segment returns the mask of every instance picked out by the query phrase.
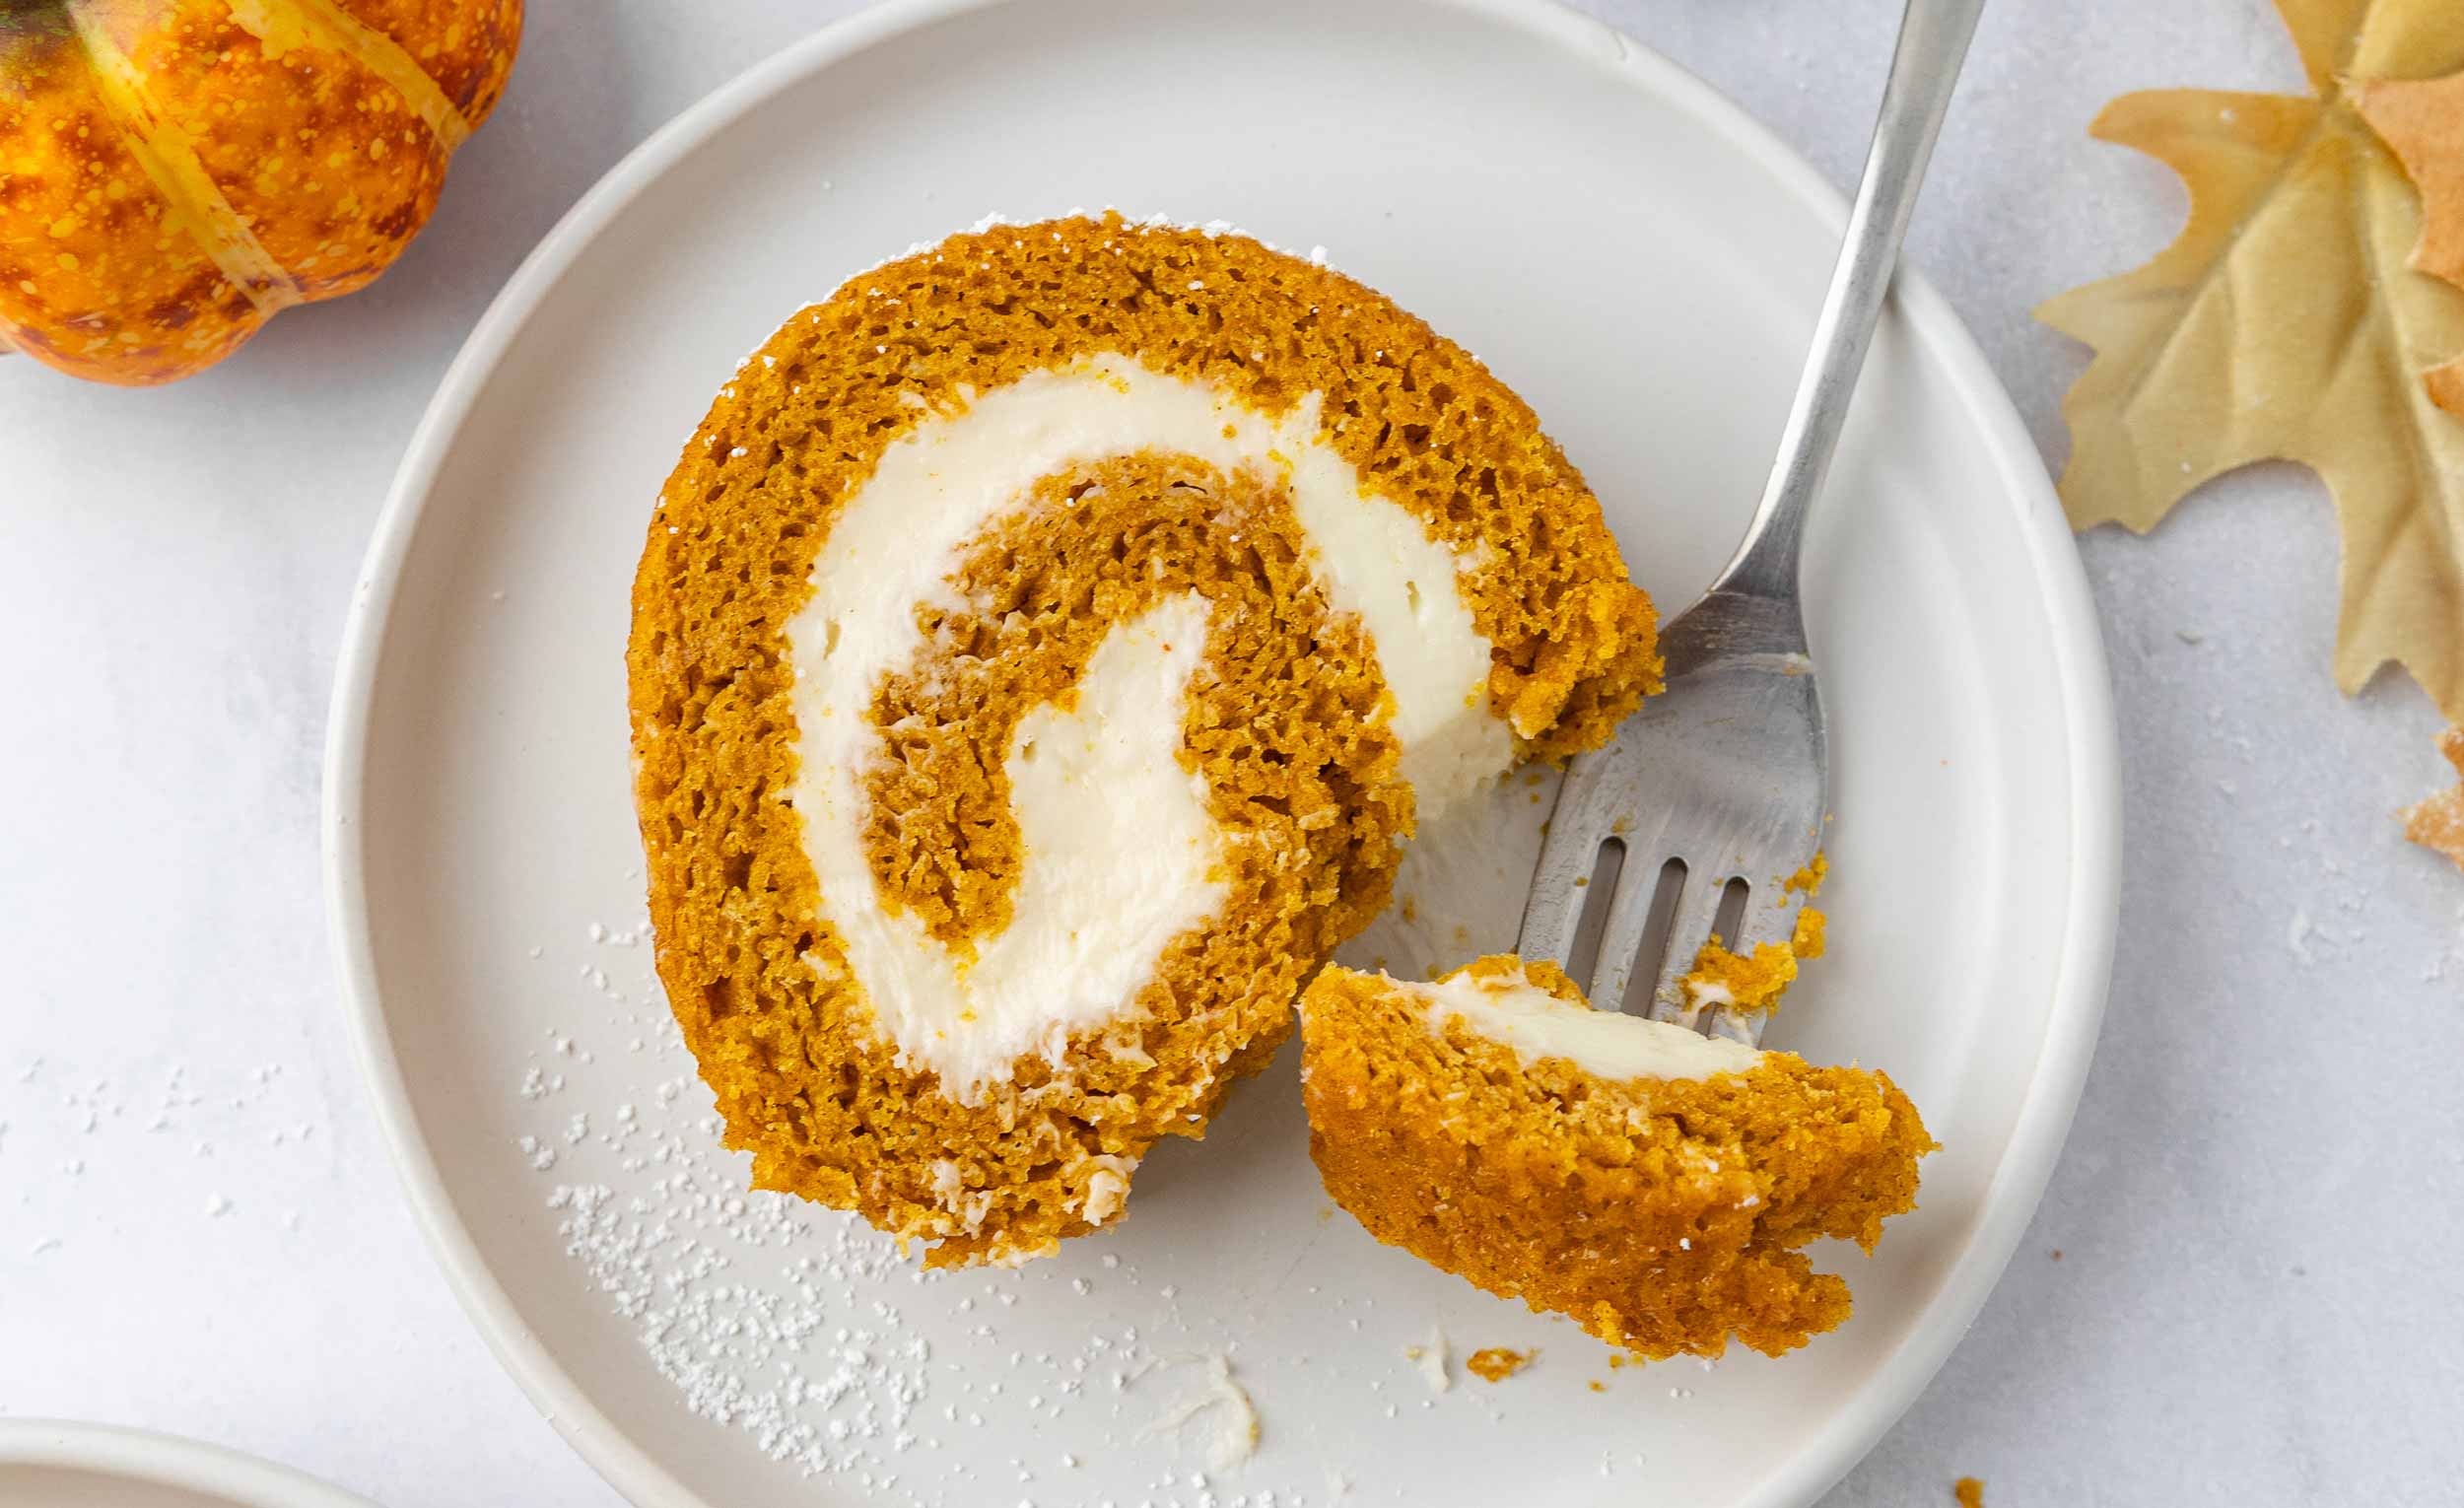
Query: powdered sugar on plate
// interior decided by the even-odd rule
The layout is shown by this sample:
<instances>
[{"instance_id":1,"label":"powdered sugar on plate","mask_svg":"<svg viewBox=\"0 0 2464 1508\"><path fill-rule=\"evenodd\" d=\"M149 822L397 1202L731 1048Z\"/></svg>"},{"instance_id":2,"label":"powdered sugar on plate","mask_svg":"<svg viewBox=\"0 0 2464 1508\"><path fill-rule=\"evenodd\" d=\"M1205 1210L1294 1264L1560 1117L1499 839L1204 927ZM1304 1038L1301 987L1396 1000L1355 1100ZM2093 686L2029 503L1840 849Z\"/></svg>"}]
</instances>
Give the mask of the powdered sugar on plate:
<instances>
[{"instance_id":1,"label":"powdered sugar on plate","mask_svg":"<svg viewBox=\"0 0 2464 1508\"><path fill-rule=\"evenodd\" d=\"M722 1148L722 1126L667 1009L650 966L647 923L589 925L575 947L542 946L533 967L575 1004L504 1087L525 1127L507 1149L513 1168L534 1181L579 1280L629 1326L650 1362L691 1414L743 1431L764 1455L805 1474L848 1479L882 1501L945 1508L994 1501L1076 1502L1097 1474L1114 1489L1128 1467L1153 1508L1304 1508L1331 1500L1323 1460L1253 1461L1272 1419L1239 1372L1241 1316L1185 1312L1174 1282L1147 1283L1136 1264L1089 1243L1082 1263L1041 1262L1024 1270L925 1271L887 1238L846 1214L749 1188L749 1159ZM1068 1309L1068 1347L1027 1341L1026 1313ZM1329 1356L1267 1356L1268 1370L1329 1369ZM1023 1420L1044 1449L1032 1458L1008 1444ZM921 1335L928 1306L937 1339Z\"/></svg>"}]
</instances>

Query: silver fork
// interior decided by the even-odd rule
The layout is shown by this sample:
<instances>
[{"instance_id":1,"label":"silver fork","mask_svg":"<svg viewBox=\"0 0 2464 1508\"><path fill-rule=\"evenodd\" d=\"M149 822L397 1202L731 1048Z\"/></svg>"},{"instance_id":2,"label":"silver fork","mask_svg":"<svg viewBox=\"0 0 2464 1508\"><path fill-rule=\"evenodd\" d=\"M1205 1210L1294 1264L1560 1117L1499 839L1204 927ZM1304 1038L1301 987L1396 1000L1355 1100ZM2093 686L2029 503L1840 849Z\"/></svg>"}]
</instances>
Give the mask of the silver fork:
<instances>
[{"instance_id":1,"label":"silver fork","mask_svg":"<svg viewBox=\"0 0 2464 1508\"><path fill-rule=\"evenodd\" d=\"M1754 1044L1765 1013L1698 1008L1679 989L1701 943L1716 932L1734 952L1788 936L1788 880L1821 846L1827 765L1823 711L1799 605L1799 554L1807 510L1824 478L1899 251L1907 221L1983 0L1909 0L1866 167L1772 473L1741 546L1704 596L1666 628L1667 690L1626 720L1608 747L1573 760L1559 792L1522 922L1519 952L1576 970L1595 957L1586 985L1596 1007L1636 1011ZM1668 939L1660 958L1641 956L1652 935Z\"/></svg>"}]
</instances>

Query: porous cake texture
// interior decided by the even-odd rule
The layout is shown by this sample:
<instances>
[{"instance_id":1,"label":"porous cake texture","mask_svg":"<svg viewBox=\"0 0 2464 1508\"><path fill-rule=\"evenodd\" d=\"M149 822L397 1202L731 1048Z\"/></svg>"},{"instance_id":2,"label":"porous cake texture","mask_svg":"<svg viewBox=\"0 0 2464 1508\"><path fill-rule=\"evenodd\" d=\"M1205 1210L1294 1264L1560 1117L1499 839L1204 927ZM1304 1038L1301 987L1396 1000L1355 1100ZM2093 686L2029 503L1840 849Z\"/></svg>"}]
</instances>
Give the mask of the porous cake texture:
<instances>
[{"instance_id":1,"label":"porous cake texture","mask_svg":"<svg viewBox=\"0 0 2464 1508\"><path fill-rule=\"evenodd\" d=\"M945 1264L1022 1261L1120 1216L1136 1163L1160 1135L1199 1135L1232 1081L1262 1065L1290 1031L1294 996L1332 951L1386 904L1399 850L1418 819L1523 759L1596 746L1657 679L1653 622L1581 477L1517 397L1469 355L1356 281L1243 238L1105 217L981 229L864 273L785 323L720 390L660 495L635 583L628 666L638 800L661 979L753 1183L856 1211Z\"/></svg>"},{"instance_id":2,"label":"porous cake texture","mask_svg":"<svg viewBox=\"0 0 2464 1508\"><path fill-rule=\"evenodd\" d=\"M1760 941L1746 955L1731 951L1720 934L1713 933L1698 951L1688 972L1677 981L1677 1002L1689 1011L1728 1010L1743 1014L1775 1011L1784 993L1799 975L1801 962L1821 957L1827 944L1827 916L1812 904L1828 872L1827 857L1818 851L1807 864L1783 881L1783 894L1803 896L1794 918L1790 937L1784 942Z\"/></svg>"},{"instance_id":3,"label":"porous cake texture","mask_svg":"<svg viewBox=\"0 0 2464 1508\"><path fill-rule=\"evenodd\" d=\"M1722 1354L1731 1337L1768 1354L1786 1352L1846 1320L1852 1300L1842 1277L1814 1270L1802 1248L1820 1236L1852 1240L1871 1251L1886 1217L1914 1207L1918 1159L1934 1147L1913 1105L1886 1075L1698 1036L1679 1026L1591 1009L1560 969L1498 954L1429 985L1329 967L1303 996L1304 1069L1312 1153L1331 1196L1377 1237L1497 1294L1568 1316L1605 1341L1645 1357Z\"/></svg>"}]
</instances>

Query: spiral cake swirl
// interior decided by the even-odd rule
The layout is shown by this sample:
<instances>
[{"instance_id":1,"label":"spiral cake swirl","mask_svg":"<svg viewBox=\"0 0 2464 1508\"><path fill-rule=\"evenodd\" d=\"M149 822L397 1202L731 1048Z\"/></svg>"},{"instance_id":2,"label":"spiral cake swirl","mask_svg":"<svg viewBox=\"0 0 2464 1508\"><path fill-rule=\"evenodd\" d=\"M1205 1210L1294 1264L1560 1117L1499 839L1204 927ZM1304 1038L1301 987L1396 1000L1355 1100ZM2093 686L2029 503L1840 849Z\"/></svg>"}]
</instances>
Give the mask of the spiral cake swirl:
<instances>
[{"instance_id":1,"label":"spiral cake swirl","mask_svg":"<svg viewBox=\"0 0 2464 1508\"><path fill-rule=\"evenodd\" d=\"M1651 604L1630 583L1590 492L1524 404L1468 355L1357 282L1245 240L1110 217L972 232L862 275L785 324L720 392L662 492L636 582L629 671L637 787L661 978L735 1145L752 1150L756 1185L800 1194L930 1246L929 1265L1025 1260L1119 1216L1137 1161L1162 1134L1198 1135L1231 1082L1263 1065L1291 1031L1293 1000L1331 952L1381 909L1413 823L1524 759L1596 745L1657 676Z\"/></svg>"}]
</instances>

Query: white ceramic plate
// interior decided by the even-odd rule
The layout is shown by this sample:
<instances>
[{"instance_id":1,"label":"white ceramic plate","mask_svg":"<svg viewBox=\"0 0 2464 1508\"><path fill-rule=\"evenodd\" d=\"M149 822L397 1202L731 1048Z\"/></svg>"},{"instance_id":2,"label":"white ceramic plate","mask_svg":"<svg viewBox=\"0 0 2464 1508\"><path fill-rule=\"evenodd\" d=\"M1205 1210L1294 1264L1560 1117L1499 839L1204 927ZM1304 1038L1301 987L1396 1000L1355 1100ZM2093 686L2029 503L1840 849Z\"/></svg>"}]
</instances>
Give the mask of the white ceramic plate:
<instances>
[{"instance_id":1,"label":"white ceramic plate","mask_svg":"<svg viewBox=\"0 0 2464 1508\"><path fill-rule=\"evenodd\" d=\"M1773 1040L1817 1059L1887 1066L1946 1144L1876 1259L1824 1251L1855 1282L1854 1321L1794 1356L1613 1370L1592 1340L1381 1248L1327 1205L1308 1161L1290 1060L1237 1096L1207 1141L1160 1148L1140 1174L1128 1224L1022 1271L921 1278L839 1214L737 1196L743 1165L719 1151L647 965L623 714L627 589L652 496L713 391L777 322L856 270L997 211L1022 220L1091 205L1233 222L1280 245L1313 246L1467 344L1531 400L1596 486L1645 585L1682 606L1730 550L1760 482L1843 217L1835 195L1746 117L1678 70L1596 24L1533 0L1051 1L892 7L829 31L718 93L621 165L541 246L475 332L413 443L368 561L340 672L327 783L331 910L373 1087L423 1223L476 1322L551 1420L642 1505L1147 1501L1806 1504L1848 1468L1915 1397L1970 1321L2028 1220L2069 1122L2100 1014L2117 892L2114 747L2099 645L2074 552L2036 455L1977 352L1939 297L1908 283L1885 321L1809 553L1811 630L1834 720L1833 953L1803 984ZM1403 1352L1442 1328L1453 1345L1539 1345L1540 1364L1506 1384L1430 1393ZM1258 1459L1196 1485L1228 1404L1157 1426L1206 1394L1219 1355L1263 1420ZM1493 859L1482 940L1509 931L1520 894ZM1401 928L1363 945L1408 966L1425 941Z\"/></svg>"},{"instance_id":2,"label":"white ceramic plate","mask_svg":"<svg viewBox=\"0 0 2464 1508\"><path fill-rule=\"evenodd\" d=\"M0 1508L372 1508L366 1501L280 1467L214 1446L171 1436L111 1426L36 1419L0 1421Z\"/></svg>"}]
</instances>

